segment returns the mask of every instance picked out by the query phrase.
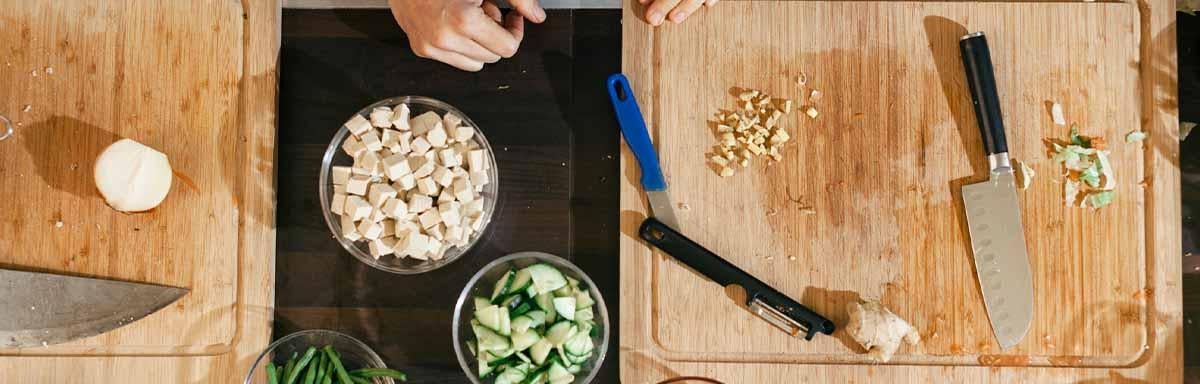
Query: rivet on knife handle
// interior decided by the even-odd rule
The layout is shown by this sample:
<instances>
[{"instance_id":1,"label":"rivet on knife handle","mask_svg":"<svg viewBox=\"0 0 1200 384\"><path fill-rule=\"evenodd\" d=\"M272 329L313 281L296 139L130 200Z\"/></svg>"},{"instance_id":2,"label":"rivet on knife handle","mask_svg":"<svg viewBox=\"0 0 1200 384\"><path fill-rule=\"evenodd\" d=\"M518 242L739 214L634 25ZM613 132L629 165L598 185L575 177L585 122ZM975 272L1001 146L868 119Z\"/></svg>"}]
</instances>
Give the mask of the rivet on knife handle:
<instances>
[{"instance_id":1,"label":"rivet on knife handle","mask_svg":"<svg viewBox=\"0 0 1200 384\"><path fill-rule=\"evenodd\" d=\"M623 74L618 73L610 76L607 81L607 90L615 110L622 134L638 162L642 173L641 178L641 184L646 191L661 191L666 189L666 182L661 170L656 152L650 138L643 118L632 90L627 79Z\"/></svg>"},{"instance_id":2,"label":"rivet on knife handle","mask_svg":"<svg viewBox=\"0 0 1200 384\"><path fill-rule=\"evenodd\" d=\"M833 322L797 302L679 233L654 218L649 218L644 221L639 230L639 237L722 286L737 285L746 290L747 300L746 305L757 315L768 322L793 336L803 335L806 340L811 340L817 332L832 334L836 328Z\"/></svg>"}]
</instances>

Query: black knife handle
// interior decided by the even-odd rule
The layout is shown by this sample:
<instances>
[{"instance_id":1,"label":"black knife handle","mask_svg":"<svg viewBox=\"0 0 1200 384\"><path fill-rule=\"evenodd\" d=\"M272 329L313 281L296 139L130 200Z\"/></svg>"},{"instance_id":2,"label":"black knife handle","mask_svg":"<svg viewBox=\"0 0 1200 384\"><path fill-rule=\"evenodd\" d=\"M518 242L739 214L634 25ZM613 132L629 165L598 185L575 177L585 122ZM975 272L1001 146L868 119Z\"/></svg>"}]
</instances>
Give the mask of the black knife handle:
<instances>
[{"instance_id":1,"label":"black knife handle","mask_svg":"<svg viewBox=\"0 0 1200 384\"><path fill-rule=\"evenodd\" d=\"M990 155L1008 152L1003 121L990 51L985 37L982 32L977 32L964 36L960 41L961 56L966 71L966 75L985 151Z\"/></svg>"},{"instance_id":2,"label":"black knife handle","mask_svg":"<svg viewBox=\"0 0 1200 384\"><path fill-rule=\"evenodd\" d=\"M835 329L834 323L778 291L659 221L653 218L647 218L642 224L639 230L639 237L724 287L735 283L747 292L747 306L756 299L761 299L794 320L803 323L810 331L805 339L811 339L814 330L826 334L832 334Z\"/></svg>"}]
</instances>

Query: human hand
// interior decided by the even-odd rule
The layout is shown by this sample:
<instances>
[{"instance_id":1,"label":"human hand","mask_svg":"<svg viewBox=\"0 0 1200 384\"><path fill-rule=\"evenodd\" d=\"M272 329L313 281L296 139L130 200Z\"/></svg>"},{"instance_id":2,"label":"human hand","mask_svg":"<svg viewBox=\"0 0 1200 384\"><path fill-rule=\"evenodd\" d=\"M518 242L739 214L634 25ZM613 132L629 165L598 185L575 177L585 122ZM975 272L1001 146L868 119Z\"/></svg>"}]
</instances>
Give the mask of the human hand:
<instances>
[{"instance_id":1,"label":"human hand","mask_svg":"<svg viewBox=\"0 0 1200 384\"><path fill-rule=\"evenodd\" d=\"M515 11L503 17L497 5L491 0L389 0L390 7L397 22L407 35L412 49L418 56L443 62L467 71L480 71L485 63L493 63L502 58L508 58L516 53L524 34L524 19L539 23L545 20L546 14L536 0L509 0Z\"/></svg>"},{"instance_id":2,"label":"human hand","mask_svg":"<svg viewBox=\"0 0 1200 384\"><path fill-rule=\"evenodd\" d=\"M637 0L642 4L647 6L645 17L648 22L654 26L658 26L662 24L664 20L669 20L675 23L681 23L688 17L703 5L710 7L716 4L720 0Z\"/></svg>"}]
</instances>

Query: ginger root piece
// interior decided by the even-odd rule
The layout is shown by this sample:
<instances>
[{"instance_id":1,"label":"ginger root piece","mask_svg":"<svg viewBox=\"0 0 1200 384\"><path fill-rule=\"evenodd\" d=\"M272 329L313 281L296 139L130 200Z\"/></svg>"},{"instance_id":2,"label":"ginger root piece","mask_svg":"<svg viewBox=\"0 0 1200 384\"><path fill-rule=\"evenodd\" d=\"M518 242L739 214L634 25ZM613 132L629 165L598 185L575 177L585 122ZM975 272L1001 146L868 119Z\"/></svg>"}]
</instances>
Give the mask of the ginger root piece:
<instances>
[{"instance_id":1,"label":"ginger root piece","mask_svg":"<svg viewBox=\"0 0 1200 384\"><path fill-rule=\"evenodd\" d=\"M916 329L876 301L867 300L861 303L857 302L852 303L846 308L850 319L845 331L858 343L866 349L870 358L877 362L888 362L900 345L902 340L913 346L920 342L920 337Z\"/></svg>"}]
</instances>

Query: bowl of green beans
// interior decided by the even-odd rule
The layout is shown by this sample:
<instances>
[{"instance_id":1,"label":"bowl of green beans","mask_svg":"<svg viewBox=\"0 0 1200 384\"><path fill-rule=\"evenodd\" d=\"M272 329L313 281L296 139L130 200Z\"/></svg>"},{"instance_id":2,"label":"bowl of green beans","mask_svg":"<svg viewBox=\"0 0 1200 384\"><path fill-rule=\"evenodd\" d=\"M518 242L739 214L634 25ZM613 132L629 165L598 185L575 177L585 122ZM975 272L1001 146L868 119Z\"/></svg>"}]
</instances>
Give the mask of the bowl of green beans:
<instances>
[{"instance_id":1,"label":"bowl of green beans","mask_svg":"<svg viewBox=\"0 0 1200 384\"><path fill-rule=\"evenodd\" d=\"M405 373L387 368L383 361L369 346L352 337L335 331L315 329L292 333L274 342L258 357L244 380L244 384L391 384L406 381Z\"/></svg>"}]
</instances>

